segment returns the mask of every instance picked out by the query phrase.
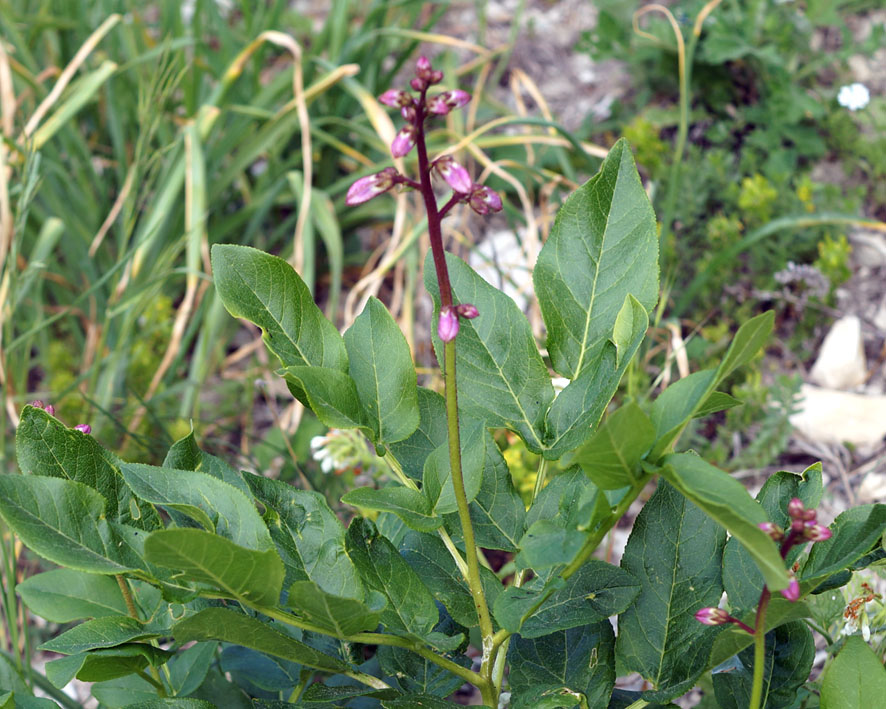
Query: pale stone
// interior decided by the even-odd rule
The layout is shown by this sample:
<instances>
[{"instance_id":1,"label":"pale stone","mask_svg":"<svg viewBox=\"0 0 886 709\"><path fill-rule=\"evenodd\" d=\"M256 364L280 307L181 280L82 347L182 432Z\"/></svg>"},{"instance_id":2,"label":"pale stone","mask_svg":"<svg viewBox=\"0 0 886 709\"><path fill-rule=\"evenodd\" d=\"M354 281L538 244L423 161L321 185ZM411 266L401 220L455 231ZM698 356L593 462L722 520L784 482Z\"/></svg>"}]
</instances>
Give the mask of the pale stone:
<instances>
[{"instance_id":1,"label":"pale stone","mask_svg":"<svg viewBox=\"0 0 886 709\"><path fill-rule=\"evenodd\" d=\"M877 446L886 435L886 396L857 394L804 384L801 389L801 399L798 412L789 418L796 431L811 441L829 444L841 444L848 443L858 447Z\"/></svg>"},{"instance_id":2,"label":"pale stone","mask_svg":"<svg viewBox=\"0 0 886 709\"><path fill-rule=\"evenodd\" d=\"M886 473L870 472L865 477L857 492L858 502L886 502Z\"/></svg>"},{"instance_id":3,"label":"pale stone","mask_svg":"<svg viewBox=\"0 0 886 709\"><path fill-rule=\"evenodd\" d=\"M863 384L867 377L867 366L864 352L860 321L858 317L850 315L842 318L835 322L822 345L817 359L809 375L812 381L825 387L833 389L850 390Z\"/></svg>"}]
</instances>

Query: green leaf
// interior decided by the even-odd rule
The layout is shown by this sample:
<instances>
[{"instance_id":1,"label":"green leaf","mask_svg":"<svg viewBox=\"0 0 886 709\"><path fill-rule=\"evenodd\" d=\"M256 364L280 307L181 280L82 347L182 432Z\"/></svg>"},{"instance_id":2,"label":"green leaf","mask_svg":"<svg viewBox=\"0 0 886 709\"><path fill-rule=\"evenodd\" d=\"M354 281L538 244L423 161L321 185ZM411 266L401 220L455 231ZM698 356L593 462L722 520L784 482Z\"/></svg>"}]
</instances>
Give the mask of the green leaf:
<instances>
[{"instance_id":1,"label":"green leaf","mask_svg":"<svg viewBox=\"0 0 886 709\"><path fill-rule=\"evenodd\" d=\"M400 555L390 542L375 529L371 522L356 517L351 523L346 538L348 553L358 568L363 579L370 588L384 595L389 605L381 612L381 621L390 632L410 634L421 638L427 636L438 622L439 613L430 592L419 577Z\"/></svg>"},{"instance_id":2,"label":"green leaf","mask_svg":"<svg viewBox=\"0 0 886 709\"><path fill-rule=\"evenodd\" d=\"M264 552L273 546L268 530L251 499L234 486L205 473L187 470L179 470L133 463L123 463L122 468L124 478L137 496L149 502L176 510L190 517L205 528L243 547Z\"/></svg>"},{"instance_id":3,"label":"green leaf","mask_svg":"<svg viewBox=\"0 0 886 709\"><path fill-rule=\"evenodd\" d=\"M219 608L208 608L176 624L171 632L179 644L194 641L217 640L236 644L317 669L332 672L349 671L347 664L340 660L325 654L285 634L278 632L269 624L229 609Z\"/></svg>"},{"instance_id":4,"label":"green leaf","mask_svg":"<svg viewBox=\"0 0 886 709\"><path fill-rule=\"evenodd\" d=\"M763 691L760 708L779 709L792 706L798 690L809 677L815 654L815 647L812 634L805 623L795 621L781 626L766 635L763 681ZM718 703L722 709L744 709L749 706L753 681L754 659L754 649L750 646L739 655L737 669L713 674L713 683Z\"/></svg>"},{"instance_id":5,"label":"green leaf","mask_svg":"<svg viewBox=\"0 0 886 709\"><path fill-rule=\"evenodd\" d=\"M20 423L16 430L16 458L23 473L67 479L85 484L99 492L107 502L107 515L109 519L145 529L154 529L161 526L159 516L150 505L133 498L121 475L120 468L121 461L97 443L94 437L66 427L42 409L26 405L22 412Z\"/></svg>"},{"instance_id":6,"label":"green leaf","mask_svg":"<svg viewBox=\"0 0 886 709\"><path fill-rule=\"evenodd\" d=\"M332 686L315 683L308 686L299 699L300 704L309 707L322 703L328 705L322 709L327 709L329 703L359 697L369 697L377 699L391 699L400 696L400 692L393 690L376 690L364 685L342 686ZM263 709L267 705L263 703L257 705L258 709ZM281 709L285 709L286 703L280 703ZM268 709L276 709L278 708L268 705Z\"/></svg>"},{"instance_id":7,"label":"green leaf","mask_svg":"<svg viewBox=\"0 0 886 709\"><path fill-rule=\"evenodd\" d=\"M562 527L557 521L549 520L539 520L530 525L520 542L520 551L515 559L519 568L530 568L536 571L547 569L560 565L570 563L584 544L586 535L578 530Z\"/></svg>"},{"instance_id":8,"label":"green leaf","mask_svg":"<svg viewBox=\"0 0 886 709\"><path fill-rule=\"evenodd\" d=\"M198 447L193 429L188 435L180 439L173 444L164 459L162 467L176 469L202 472L221 480L237 488L251 499L252 494L241 473L219 458L205 452Z\"/></svg>"},{"instance_id":9,"label":"green leaf","mask_svg":"<svg viewBox=\"0 0 886 709\"><path fill-rule=\"evenodd\" d=\"M860 637L849 637L833 662L828 665L822 678L821 691L821 709L869 709L882 703L883 698L886 694L886 671L881 660Z\"/></svg>"},{"instance_id":10,"label":"green leaf","mask_svg":"<svg viewBox=\"0 0 886 709\"><path fill-rule=\"evenodd\" d=\"M442 701L439 697L447 697L464 684L464 680L451 672L406 649L389 646L378 646L377 653L381 669L385 676L395 677L397 684L413 701L406 704L393 704L393 706L413 707L438 706L432 703L414 703L416 695L423 695L438 702ZM471 664L470 659L463 655L448 658L468 669ZM446 702L447 709L454 706ZM387 701L384 705L390 705Z\"/></svg>"},{"instance_id":11,"label":"green leaf","mask_svg":"<svg viewBox=\"0 0 886 709\"><path fill-rule=\"evenodd\" d=\"M750 362L767 342L771 334L774 323L774 311L770 310L752 318L741 326L734 337L717 371L716 382L721 382L738 368Z\"/></svg>"},{"instance_id":12,"label":"green leaf","mask_svg":"<svg viewBox=\"0 0 886 709\"><path fill-rule=\"evenodd\" d=\"M618 409L608 417L592 438L577 451L570 461L579 465L593 482L602 489L615 490L635 483L642 474L639 470L639 462L652 446L655 438L655 429L649 418L636 403L630 402Z\"/></svg>"},{"instance_id":13,"label":"green leaf","mask_svg":"<svg viewBox=\"0 0 886 709\"><path fill-rule=\"evenodd\" d=\"M365 414L359 399L356 384L349 374L330 368L299 366L285 367L281 372L294 396L300 399L304 397L304 402L324 424L332 428L368 428Z\"/></svg>"},{"instance_id":14,"label":"green leaf","mask_svg":"<svg viewBox=\"0 0 886 709\"><path fill-rule=\"evenodd\" d=\"M599 357L617 322L617 317L627 296L632 294L648 313L658 300L658 240L654 213L638 175L628 143L621 140L614 145L598 173L570 196L559 210L550 234L540 253L533 275L535 289L548 333L547 346L555 372L574 380ZM619 352L618 365L625 359Z\"/></svg>"},{"instance_id":15,"label":"green leaf","mask_svg":"<svg viewBox=\"0 0 886 709\"><path fill-rule=\"evenodd\" d=\"M415 694L411 693L394 699L384 700L380 703L384 709L452 709L461 705L440 698L436 696L423 694Z\"/></svg>"},{"instance_id":16,"label":"green leaf","mask_svg":"<svg viewBox=\"0 0 886 709\"><path fill-rule=\"evenodd\" d=\"M7 474L0 476L0 515L28 548L54 563L81 571L104 574L124 573L135 568L125 561L118 550L119 539L115 530L104 517L107 503L100 493L85 484L61 478Z\"/></svg>"},{"instance_id":17,"label":"green leaf","mask_svg":"<svg viewBox=\"0 0 886 709\"><path fill-rule=\"evenodd\" d=\"M312 581L297 581L290 587L287 602L289 606L293 608L308 621L333 633L338 637L342 637L369 630L375 630L379 621L379 608L372 608L352 598L344 598L327 594ZM375 600L384 601L378 596Z\"/></svg>"},{"instance_id":18,"label":"green leaf","mask_svg":"<svg viewBox=\"0 0 886 709\"><path fill-rule=\"evenodd\" d=\"M205 583L249 604L275 606L279 601L284 575L284 569L281 559L273 548L261 552L240 546L223 537L198 529L165 529L150 534L145 542L145 555L149 562L175 569L178 575L189 580Z\"/></svg>"},{"instance_id":19,"label":"green leaf","mask_svg":"<svg viewBox=\"0 0 886 709\"><path fill-rule=\"evenodd\" d=\"M170 687L177 696L187 696L196 690L202 683L206 676L218 648L218 642L211 641L196 643L185 650L181 650L167 663Z\"/></svg>"},{"instance_id":20,"label":"green leaf","mask_svg":"<svg viewBox=\"0 0 886 709\"><path fill-rule=\"evenodd\" d=\"M464 262L451 254L446 254L455 302L474 304L481 315L472 320L462 320L456 348L459 406L469 415L484 421L488 427L504 427L519 433L531 451L538 453L543 449L544 417L554 397L554 392L547 369L539 353L528 321L512 299L486 282ZM425 284L435 303L435 319L439 312L440 304L435 272L430 252L424 268ZM443 362L442 344L434 331L433 337L438 361Z\"/></svg>"},{"instance_id":21,"label":"green leaf","mask_svg":"<svg viewBox=\"0 0 886 709\"><path fill-rule=\"evenodd\" d=\"M656 432L656 442L648 457L650 461L655 462L673 446L687 424L705 404L715 386L716 370L710 369L693 373L669 386L653 403L650 416Z\"/></svg>"},{"instance_id":22,"label":"green leaf","mask_svg":"<svg viewBox=\"0 0 886 709\"><path fill-rule=\"evenodd\" d=\"M513 637L508 654L510 669L509 678L514 709L551 708L576 706L583 698L586 707L604 707L608 705L615 679L614 634L608 619L591 625L564 630L536 638Z\"/></svg>"},{"instance_id":23,"label":"green leaf","mask_svg":"<svg viewBox=\"0 0 886 709\"><path fill-rule=\"evenodd\" d=\"M399 463L407 476L415 480L422 480L424 466L428 456L437 448L447 443L448 433L444 397L438 393L419 386L417 399L420 421L418 428L407 439L388 445L389 450Z\"/></svg>"},{"instance_id":24,"label":"green leaf","mask_svg":"<svg viewBox=\"0 0 886 709\"><path fill-rule=\"evenodd\" d=\"M705 668L714 638L720 630L705 626L694 619L694 612L703 607L717 605L722 593L720 565L725 539L724 530L664 480L660 480L655 492L637 516L620 565L640 581L640 597L619 617L617 650L625 670L639 672L654 688L643 695L644 700L663 702L680 695L692 687Z\"/></svg>"},{"instance_id":25,"label":"green leaf","mask_svg":"<svg viewBox=\"0 0 886 709\"><path fill-rule=\"evenodd\" d=\"M349 367L344 342L332 323L327 320L316 305L306 285L289 264L279 258L250 247L229 244L212 246L212 265L215 284L225 307L232 316L249 320L261 328L266 346L286 367L295 366L321 367L346 373ZM302 403L309 405L304 393L300 390L296 395Z\"/></svg>"},{"instance_id":26,"label":"green leaf","mask_svg":"<svg viewBox=\"0 0 886 709\"><path fill-rule=\"evenodd\" d=\"M83 622L42 644L39 649L71 655L99 648L108 648L132 641L157 638L164 634L165 628L149 624L144 624L138 620L127 616L109 616Z\"/></svg>"},{"instance_id":27,"label":"green leaf","mask_svg":"<svg viewBox=\"0 0 886 709\"><path fill-rule=\"evenodd\" d=\"M466 497L469 502L475 498L481 488L487 441L491 436L480 421L462 415L459 419L459 437L461 453L462 472ZM447 442L434 450L426 460L423 473L423 493L430 501L433 511L438 514L453 513L458 509L451 474L449 447Z\"/></svg>"},{"instance_id":28,"label":"green leaf","mask_svg":"<svg viewBox=\"0 0 886 709\"><path fill-rule=\"evenodd\" d=\"M284 482L257 475L245 474L245 479L256 497L265 507L265 517L272 537L286 568L286 586L297 580L312 580L324 591L332 595L363 600L365 595L364 586L356 569L345 549L345 531L340 521L329 507L323 495L317 492L300 490Z\"/></svg>"},{"instance_id":29,"label":"green leaf","mask_svg":"<svg viewBox=\"0 0 886 709\"><path fill-rule=\"evenodd\" d=\"M478 625L477 612L468 586L440 537L408 531L400 543L399 552L412 569L417 574L436 600L443 604L455 622L469 628ZM502 589L501 583L488 568L480 567L481 580L488 605L492 606Z\"/></svg>"},{"instance_id":30,"label":"green leaf","mask_svg":"<svg viewBox=\"0 0 886 709\"><path fill-rule=\"evenodd\" d=\"M545 601L539 609L525 618L527 607L534 605L545 591L545 586L538 577L521 588L509 587L499 596L494 605L495 617L503 627L513 633L519 632L524 638L534 638L549 634L555 630L564 630L578 626L592 624L623 612L640 592L640 584L632 575L619 568L598 560L589 560Z\"/></svg>"},{"instance_id":31,"label":"green leaf","mask_svg":"<svg viewBox=\"0 0 886 709\"><path fill-rule=\"evenodd\" d=\"M770 589L774 591L786 588L789 582L786 569L778 549L772 539L757 526L766 520L766 514L760 504L753 500L743 485L732 477L693 454L673 454L664 458L661 474L685 496L702 509L709 516L721 525L747 549L762 573Z\"/></svg>"},{"instance_id":32,"label":"green leaf","mask_svg":"<svg viewBox=\"0 0 886 709\"><path fill-rule=\"evenodd\" d=\"M847 510L839 515L830 527L832 534L830 539L813 544L808 558L799 576L804 590L817 586L823 579L851 565L870 551L879 541L886 530L886 504L861 505Z\"/></svg>"},{"instance_id":33,"label":"green leaf","mask_svg":"<svg viewBox=\"0 0 886 709\"><path fill-rule=\"evenodd\" d=\"M817 463L799 475L784 471L777 472L768 478L756 498L770 521L785 529L790 525L791 520L787 513L787 505L796 496L802 500L807 508L817 508L823 492L821 464ZM731 538L727 543L723 559L723 575L724 585L732 611L738 616L756 607L764 584L763 577L746 548L735 538ZM790 564L798 557L805 545L799 545L792 549L786 561Z\"/></svg>"},{"instance_id":34,"label":"green leaf","mask_svg":"<svg viewBox=\"0 0 886 709\"><path fill-rule=\"evenodd\" d=\"M598 499L604 495L584 474L578 467L574 467L552 478L542 490L526 514L526 524L532 525L541 520L551 521L564 528L584 527L591 521L592 511L597 507Z\"/></svg>"},{"instance_id":35,"label":"green leaf","mask_svg":"<svg viewBox=\"0 0 886 709\"><path fill-rule=\"evenodd\" d=\"M62 688L74 678L89 682L102 682L126 676L144 669L149 665L159 666L175 654L143 643L130 643L109 648L80 653L48 662L45 668L47 679L57 687Z\"/></svg>"},{"instance_id":36,"label":"green leaf","mask_svg":"<svg viewBox=\"0 0 886 709\"><path fill-rule=\"evenodd\" d=\"M728 394L721 392L713 391L707 398L695 411L693 415L694 418L700 418L742 405L743 402Z\"/></svg>"},{"instance_id":37,"label":"green leaf","mask_svg":"<svg viewBox=\"0 0 886 709\"><path fill-rule=\"evenodd\" d=\"M52 622L65 623L77 620L107 616L127 616L128 611L117 582L108 576L82 572L71 569L55 569L29 577L16 586L16 591L32 612Z\"/></svg>"},{"instance_id":38,"label":"green leaf","mask_svg":"<svg viewBox=\"0 0 886 709\"><path fill-rule=\"evenodd\" d=\"M626 369L645 336L648 326L648 317L644 306L629 293L618 316L619 321L627 321L618 335L618 341L605 342L586 363L578 376L555 399L545 418L546 437L544 454L547 459L556 459L584 443L592 432L615 393Z\"/></svg>"},{"instance_id":39,"label":"green leaf","mask_svg":"<svg viewBox=\"0 0 886 709\"><path fill-rule=\"evenodd\" d=\"M343 503L369 510L390 512L398 516L412 529L428 532L436 529L442 525L443 519L433 513L430 502L420 491L400 486L390 486L385 488L379 489L368 487L357 488L347 493L341 498Z\"/></svg>"},{"instance_id":40,"label":"green leaf","mask_svg":"<svg viewBox=\"0 0 886 709\"><path fill-rule=\"evenodd\" d=\"M135 704L127 705L126 709L166 709L167 707L173 709L217 709L215 704L207 700L184 697L157 697L157 698Z\"/></svg>"},{"instance_id":41,"label":"green leaf","mask_svg":"<svg viewBox=\"0 0 886 709\"><path fill-rule=\"evenodd\" d=\"M386 445L406 439L415 431L419 424L416 374L408 344L399 327L383 304L374 297L370 297L364 309L343 336L350 363L350 374L355 382L358 395L372 427L376 444Z\"/></svg>"}]
</instances>

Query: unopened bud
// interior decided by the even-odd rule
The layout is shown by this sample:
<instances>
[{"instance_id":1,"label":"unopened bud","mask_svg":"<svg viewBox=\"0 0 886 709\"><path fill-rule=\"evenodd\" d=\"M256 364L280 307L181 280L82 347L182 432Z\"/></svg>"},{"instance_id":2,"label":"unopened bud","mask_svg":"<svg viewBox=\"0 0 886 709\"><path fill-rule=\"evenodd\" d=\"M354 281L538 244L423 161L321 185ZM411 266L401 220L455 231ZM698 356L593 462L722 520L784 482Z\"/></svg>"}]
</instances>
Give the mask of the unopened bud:
<instances>
[{"instance_id":1,"label":"unopened bud","mask_svg":"<svg viewBox=\"0 0 886 709\"><path fill-rule=\"evenodd\" d=\"M54 416L55 414L55 409L53 405L49 404L47 404L44 408L44 409L49 415Z\"/></svg>"},{"instance_id":2,"label":"unopened bud","mask_svg":"<svg viewBox=\"0 0 886 709\"><path fill-rule=\"evenodd\" d=\"M432 66L430 60L426 56L422 55L418 59L416 63L416 68L415 72L417 77L423 78L427 78L426 75L432 71Z\"/></svg>"},{"instance_id":3,"label":"unopened bud","mask_svg":"<svg viewBox=\"0 0 886 709\"><path fill-rule=\"evenodd\" d=\"M503 205L500 197L496 192L485 186L475 184L468 200L469 205L477 214L484 215L496 212L501 211Z\"/></svg>"},{"instance_id":4,"label":"unopened bud","mask_svg":"<svg viewBox=\"0 0 886 709\"><path fill-rule=\"evenodd\" d=\"M456 306L456 312L458 316L467 319L474 319L479 315L479 311L474 305L465 303L467 304L460 304Z\"/></svg>"},{"instance_id":5,"label":"unopened bud","mask_svg":"<svg viewBox=\"0 0 886 709\"><path fill-rule=\"evenodd\" d=\"M448 306L441 309L438 324L438 337L445 343L454 340L459 330L459 322L458 317L455 311L452 307Z\"/></svg>"},{"instance_id":6,"label":"unopened bud","mask_svg":"<svg viewBox=\"0 0 886 709\"><path fill-rule=\"evenodd\" d=\"M41 400L34 400L29 403L30 406L41 409L44 409L44 402Z\"/></svg>"},{"instance_id":7,"label":"unopened bud","mask_svg":"<svg viewBox=\"0 0 886 709\"><path fill-rule=\"evenodd\" d=\"M788 507L788 513L791 518L794 519L802 518L805 511L805 506L803 502L800 498L795 497L790 500Z\"/></svg>"},{"instance_id":8,"label":"unopened bud","mask_svg":"<svg viewBox=\"0 0 886 709\"><path fill-rule=\"evenodd\" d=\"M433 167L437 172L455 192L462 194L467 194L471 192L473 185L468 172L463 166L453 160L451 156L444 156L434 162Z\"/></svg>"},{"instance_id":9,"label":"unopened bud","mask_svg":"<svg viewBox=\"0 0 886 709\"><path fill-rule=\"evenodd\" d=\"M345 201L346 205L351 206L355 206L368 201L392 188L396 182L397 172L395 168L387 168L378 173L361 178L355 181L350 187L347 193Z\"/></svg>"},{"instance_id":10,"label":"unopened bud","mask_svg":"<svg viewBox=\"0 0 886 709\"><path fill-rule=\"evenodd\" d=\"M390 89L378 97L379 102L385 105L393 107L405 107L412 104L412 98L407 92L400 90Z\"/></svg>"},{"instance_id":11,"label":"unopened bud","mask_svg":"<svg viewBox=\"0 0 886 709\"><path fill-rule=\"evenodd\" d=\"M803 534L805 538L813 542L823 541L831 538L832 534L831 530L827 527L819 523L811 521L805 523Z\"/></svg>"},{"instance_id":12,"label":"unopened bud","mask_svg":"<svg viewBox=\"0 0 886 709\"><path fill-rule=\"evenodd\" d=\"M776 541L780 541L784 536L784 532L781 527L771 522L759 523L759 528L765 532L771 538Z\"/></svg>"},{"instance_id":13,"label":"unopened bud","mask_svg":"<svg viewBox=\"0 0 886 709\"><path fill-rule=\"evenodd\" d=\"M451 110L463 107L471 100L471 95L462 90L451 90L440 94L429 99L427 103L428 111L433 114L442 115L448 114Z\"/></svg>"},{"instance_id":14,"label":"unopened bud","mask_svg":"<svg viewBox=\"0 0 886 709\"><path fill-rule=\"evenodd\" d=\"M801 517L805 521L815 521L817 517L817 510L813 509L805 509Z\"/></svg>"},{"instance_id":15,"label":"unopened bud","mask_svg":"<svg viewBox=\"0 0 886 709\"><path fill-rule=\"evenodd\" d=\"M794 602L798 600L800 595L800 587L797 579L793 573L790 573L790 582L788 587L780 591L783 597L789 601Z\"/></svg>"},{"instance_id":16,"label":"unopened bud","mask_svg":"<svg viewBox=\"0 0 886 709\"><path fill-rule=\"evenodd\" d=\"M410 104L401 108L401 114L404 119L410 123L414 123L416 118L416 110L414 105Z\"/></svg>"},{"instance_id":17,"label":"unopened bud","mask_svg":"<svg viewBox=\"0 0 886 709\"><path fill-rule=\"evenodd\" d=\"M422 91L426 90L429 84L427 80L416 77L410 80L410 87L416 91Z\"/></svg>"},{"instance_id":18,"label":"unopened bud","mask_svg":"<svg viewBox=\"0 0 886 709\"><path fill-rule=\"evenodd\" d=\"M427 78L428 82L432 85L437 84L441 82L443 78L443 72L439 70L435 70L430 72Z\"/></svg>"},{"instance_id":19,"label":"unopened bud","mask_svg":"<svg viewBox=\"0 0 886 709\"><path fill-rule=\"evenodd\" d=\"M74 429L88 435L92 430L90 424L79 424L75 426L74 425Z\"/></svg>"},{"instance_id":20,"label":"unopened bud","mask_svg":"<svg viewBox=\"0 0 886 709\"><path fill-rule=\"evenodd\" d=\"M697 621L706 625L715 626L723 625L730 622L731 618L727 611L719 608L709 607L699 609L694 615Z\"/></svg>"},{"instance_id":21,"label":"unopened bud","mask_svg":"<svg viewBox=\"0 0 886 709\"><path fill-rule=\"evenodd\" d=\"M396 158L405 156L410 152L415 143L416 137L416 132L413 125L405 125L396 135L391 145L391 150L392 156Z\"/></svg>"}]
</instances>

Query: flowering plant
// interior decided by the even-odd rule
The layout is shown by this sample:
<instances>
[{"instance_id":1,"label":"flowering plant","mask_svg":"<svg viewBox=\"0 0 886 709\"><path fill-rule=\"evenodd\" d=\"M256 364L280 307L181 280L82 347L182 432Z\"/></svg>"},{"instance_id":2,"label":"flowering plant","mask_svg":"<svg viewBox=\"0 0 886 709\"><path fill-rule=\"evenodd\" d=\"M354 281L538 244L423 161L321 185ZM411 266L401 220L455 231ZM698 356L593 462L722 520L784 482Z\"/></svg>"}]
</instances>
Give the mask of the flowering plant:
<instances>
[{"instance_id":1,"label":"flowering plant","mask_svg":"<svg viewBox=\"0 0 886 709\"><path fill-rule=\"evenodd\" d=\"M467 104L471 97L457 89L433 93L444 77L423 57L407 91L388 91L379 100L400 110L405 122L390 146L395 158L417 151L415 179L389 167L355 181L345 200L355 207L396 187L416 190L426 209L431 251L423 276L435 306L434 347L443 370L444 394L420 386L406 340L382 302L372 297L344 336L322 315L303 280L284 260L248 247L216 244L211 252L216 287L229 313L258 324L292 394L330 428L362 432L389 468L392 485L356 487L341 499L361 512L345 529L321 495L236 469L200 449L193 434L174 443L161 467L124 462L100 446L85 428L68 429L41 405L25 407L16 439L21 475L0 476L0 515L30 549L63 567L31 577L17 588L30 609L56 622L82 621L43 646L64 656L47 664L47 677L59 688L75 677L96 683L93 691L106 706L235 706L247 693L255 706L452 706L443 699L467 682L477 689L486 707L640 707L677 698L712 670L718 701L728 708L746 694L751 708L789 705L810 670L813 637L803 620L809 595L847 583L852 572L881 557L886 505L854 507L826 527L815 518L823 487L821 467L772 475L754 500L737 480L690 452L674 452L688 422L738 404L717 388L764 346L773 325L771 312L755 317L740 327L720 364L674 382L652 402L628 400L612 411L609 405L644 339L658 296L658 241L655 218L625 141L617 142L597 173L565 202L535 265L534 286L547 332L546 359L539 351L527 320L513 301L444 249L441 220L459 202L482 216L502 209L502 199L448 155L430 159L424 137L427 122ZM508 429L541 459L527 510L490 431ZM593 557L603 539L651 484L656 487L637 517L619 567ZM642 694L615 690L616 663L649 681ZM513 564L494 569L488 550L505 552ZM847 676L844 664L823 679L837 687ZM436 176L452 191L440 206L433 181ZM874 654L846 642L854 662ZM64 605L49 600L61 587L67 595ZM816 542L803 557L803 541ZM556 393L552 379L567 380Z\"/></svg>"}]
</instances>

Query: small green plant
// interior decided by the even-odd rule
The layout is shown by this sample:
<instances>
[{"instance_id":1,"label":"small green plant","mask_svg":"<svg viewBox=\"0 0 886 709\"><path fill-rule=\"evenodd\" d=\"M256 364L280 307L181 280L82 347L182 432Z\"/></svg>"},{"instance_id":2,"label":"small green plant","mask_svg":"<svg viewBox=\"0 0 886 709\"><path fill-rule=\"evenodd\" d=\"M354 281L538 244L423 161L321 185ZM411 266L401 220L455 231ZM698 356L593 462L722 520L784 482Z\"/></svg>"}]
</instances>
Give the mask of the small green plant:
<instances>
[{"instance_id":1,"label":"small green plant","mask_svg":"<svg viewBox=\"0 0 886 709\"><path fill-rule=\"evenodd\" d=\"M352 488L341 501L376 518L356 516L345 529L322 495L240 470L200 449L193 433L173 443L161 467L125 462L99 445L86 425L68 429L38 402L23 409L16 439L20 475L0 475L0 517L29 549L62 567L30 577L16 589L31 610L53 621L78 623L41 647L63 655L45 666L49 682L61 688L74 677L94 683L92 693L105 707L345 706L364 701L392 709L453 706L444 698L468 682L488 707L607 707L612 697L617 668L642 675L649 689L617 696L638 708L680 697L704 675L731 661L738 671L714 675L723 707L789 706L807 678L814 644L804 619L810 595L839 586L881 556L886 504L850 508L827 527L815 518L823 490L822 466L772 475L755 500L738 481L692 452L676 452L688 423L736 405L721 386L763 348L774 326L772 312L752 317L738 329L719 363L676 381L646 406L630 400L607 413L621 380L644 340L659 293L656 220L625 140L614 145L597 174L566 200L534 268L534 287L546 328L550 369L538 349L527 319L512 300L443 248L441 218L460 202L482 215L502 209L501 198L447 154L430 157L424 137L433 119L465 105L471 96L456 88L439 91L444 75L420 58L410 88L382 93L381 102L399 108L405 120L390 148L395 159L416 155L414 178L391 164L352 183L345 200L356 207L396 188L414 190L425 207L431 247L423 278L434 305L433 345L443 373L444 394L420 386L406 339L383 304L373 297L343 336L319 309L302 279L286 261L254 248L224 243L211 249L215 285L228 312L256 323L292 394L328 426L364 434L391 472L392 485ZM836 709L842 697L886 694L886 672L866 643L852 639L823 679L821 707ZM539 462L527 510L492 433L503 429L518 437ZM593 558L600 543L648 487L655 487L635 522L619 567ZM505 583L489 568L484 549L512 554L514 573ZM32 701L26 681L11 666L4 701ZM551 372L568 381L557 394Z\"/></svg>"}]
</instances>

